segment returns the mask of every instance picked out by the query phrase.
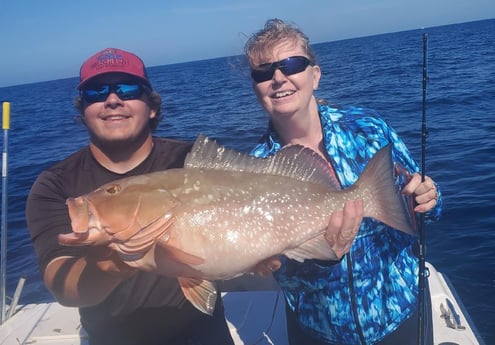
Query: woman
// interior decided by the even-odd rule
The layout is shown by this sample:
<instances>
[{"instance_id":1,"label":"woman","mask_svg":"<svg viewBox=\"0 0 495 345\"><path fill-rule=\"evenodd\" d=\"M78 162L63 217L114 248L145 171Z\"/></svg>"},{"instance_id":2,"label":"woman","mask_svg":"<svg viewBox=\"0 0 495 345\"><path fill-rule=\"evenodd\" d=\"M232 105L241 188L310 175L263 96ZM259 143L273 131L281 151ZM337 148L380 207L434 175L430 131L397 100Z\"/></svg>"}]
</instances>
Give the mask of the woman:
<instances>
[{"instance_id":1,"label":"woman","mask_svg":"<svg viewBox=\"0 0 495 345\"><path fill-rule=\"evenodd\" d=\"M332 233L345 233L344 228L359 228L359 232L349 252L339 262L323 262L309 259L303 263L283 259L281 268L274 273L286 296L287 325L290 344L416 344L417 325L418 269L417 258L414 254L415 238L370 218L363 218L363 202L358 200L332 215L330 227L341 230ZM418 167L398 134L373 111L360 108L336 109L317 99L313 94L319 83L321 72L305 34L295 27L277 19L267 20L264 28L250 37L244 48L250 64L254 90L258 99L270 118L268 131L251 153L259 158L271 155L285 145L298 144L310 147L327 160L343 189L354 184L370 159L381 148L392 142L394 161L405 167L412 174L403 189L404 195L411 195L415 201L415 212L426 213L427 219L437 219L441 210L439 189L429 176L422 182ZM327 238L331 245L340 238Z\"/></svg>"}]
</instances>

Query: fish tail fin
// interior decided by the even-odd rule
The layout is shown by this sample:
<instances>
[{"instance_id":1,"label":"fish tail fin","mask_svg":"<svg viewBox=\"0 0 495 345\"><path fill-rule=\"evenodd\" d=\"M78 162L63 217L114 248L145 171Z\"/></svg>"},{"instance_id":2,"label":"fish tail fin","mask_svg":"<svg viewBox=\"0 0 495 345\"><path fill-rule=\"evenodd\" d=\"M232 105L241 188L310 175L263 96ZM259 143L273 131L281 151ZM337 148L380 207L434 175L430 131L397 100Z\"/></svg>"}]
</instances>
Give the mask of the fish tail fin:
<instances>
[{"instance_id":1,"label":"fish tail fin","mask_svg":"<svg viewBox=\"0 0 495 345\"><path fill-rule=\"evenodd\" d=\"M375 154L370 161L362 174L356 184L360 188L365 188L371 191L366 194L370 196L369 202L365 202L365 217L372 217L394 228L415 236L417 235L417 231L415 227L415 218L411 203L406 201L406 199L395 183L394 170L394 165L391 154L392 146L393 145L389 144Z\"/></svg>"}]
</instances>

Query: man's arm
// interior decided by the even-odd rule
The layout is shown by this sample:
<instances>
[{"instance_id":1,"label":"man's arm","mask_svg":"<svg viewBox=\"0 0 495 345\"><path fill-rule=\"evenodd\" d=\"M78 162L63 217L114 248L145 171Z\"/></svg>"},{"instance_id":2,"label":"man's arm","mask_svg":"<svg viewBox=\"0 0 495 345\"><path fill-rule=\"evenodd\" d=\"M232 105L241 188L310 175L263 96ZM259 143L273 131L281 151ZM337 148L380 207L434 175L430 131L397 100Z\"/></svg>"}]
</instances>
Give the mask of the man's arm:
<instances>
[{"instance_id":1,"label":"man's arm","mask_svg":"<svg viewBox=\"0 0 495 345\"><path fill-rule=\"evenodd\" d=\"M91 306L100 303L122 282L133 274L135 270L125 264L119 259L117 254L110 249L102 247L88 248L88 256L78 258L65 256L56 258L50 261L45 270L44 277L45 284L60 304L68 306L79 307Z\"/></svg>"}]
</instances>

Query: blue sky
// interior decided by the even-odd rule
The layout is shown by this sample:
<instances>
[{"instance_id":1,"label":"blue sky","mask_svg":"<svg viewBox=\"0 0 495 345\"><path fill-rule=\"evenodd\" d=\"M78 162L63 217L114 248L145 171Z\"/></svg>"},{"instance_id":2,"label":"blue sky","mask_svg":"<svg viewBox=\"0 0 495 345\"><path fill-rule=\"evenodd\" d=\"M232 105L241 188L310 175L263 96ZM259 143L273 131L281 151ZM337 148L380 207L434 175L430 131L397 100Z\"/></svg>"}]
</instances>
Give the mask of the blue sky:
<instances>
[{"instance_id":1,"label":"blue sky","mask_svg":"<svg viewBox=\"0 0 495 345\"><path fill-rule=\"evenodd\" d=\"M356 37L486 19L495 18L495 0L315 0L230 0L122 0L118 1L104 0L65 1L53 0L2 0L0 7L0 87L77 76L82 62L89 56L106 47L117 47L135 52L144 60L147 66L152 66L241 54L246 35L251 34L262 27L266 19L276 17L295 23L308 34L312 44Z\"/></svg>"}]
</instances>

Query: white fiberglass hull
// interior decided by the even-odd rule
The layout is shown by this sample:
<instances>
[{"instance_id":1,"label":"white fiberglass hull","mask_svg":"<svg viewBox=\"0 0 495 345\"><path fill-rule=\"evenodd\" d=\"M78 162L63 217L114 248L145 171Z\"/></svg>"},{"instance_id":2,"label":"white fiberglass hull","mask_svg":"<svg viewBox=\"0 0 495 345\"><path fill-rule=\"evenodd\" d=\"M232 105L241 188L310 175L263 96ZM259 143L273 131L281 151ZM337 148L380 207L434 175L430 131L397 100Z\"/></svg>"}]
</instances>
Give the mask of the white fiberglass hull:
<instances>
[{"instance_id":1,"label":"white fiberglass hull","mask_svg":"<svg viewBox=\"0 0 495 345\"><path fill-rule=\"evenodd\" d=\"M283 295L279 290L231 291L223 294L226 316L233 337L236 345L264 344L283 345L287 344ZM31 304L19 307L17 312L0 326L0 345L34 344L39 345L88 345L86 334L80 324L77 309L64 307L54 302L52 303ZM434 344L484 345L485 344L447 278L427 263L430 272L429 284L432 306L434 337Z\"/></svg>"}]
</instances>

